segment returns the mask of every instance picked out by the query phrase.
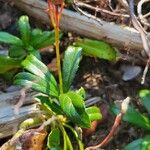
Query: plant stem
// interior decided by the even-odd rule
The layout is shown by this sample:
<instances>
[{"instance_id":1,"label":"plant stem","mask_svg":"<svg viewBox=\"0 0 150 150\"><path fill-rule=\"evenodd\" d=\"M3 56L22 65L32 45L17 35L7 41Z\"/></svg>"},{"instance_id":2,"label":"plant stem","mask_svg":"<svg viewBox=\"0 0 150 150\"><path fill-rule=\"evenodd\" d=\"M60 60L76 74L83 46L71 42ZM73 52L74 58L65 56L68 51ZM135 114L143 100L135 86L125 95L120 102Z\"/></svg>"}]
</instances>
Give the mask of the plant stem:
<instances>
[{"instance_id":1,"label":"plant stem","mask_svg":"<svg viewBox=\"0 0 150 150\"><path fill-rule=\"evenodd\" d=\"M62 0L61 5L60 13L59 11L58 4L57 4L54 2L50 0L48 0L49 13L50 19L51 17L51 22L54 28L55 34L55 43L56 55L57 65L59 80L60 93L62 94L63 92L63 84L62 79L61 66L60 59L61 61L60 54L60 47L59 43L60 45L59 36L59 23L62 12L64 6L64 2Z\"/></svg>"},{"instance_id":2,"label":"plant stem","mask_svg":"<svg viewBox=\"0 0 150 150\"><path fill-rule=\"evenodd\" d=\"M84 148L83 144L80 139L77 133L74 129L74 127L73 129L70 125L64 124L64 126L70 129L74 135L78 143L79 149L80 150L84 150Z\"/></svg>"},{"instance_id":3,"label":"plant stem","mask_svg":"<svg viewBox=\"0 0 150 150\"><path fill-rule=\"evenodd\" d=\"M111 139L114 135L122 120L122 118L124 114L124 113L121 112L121 113L117 115L114 123L109 133L102 142L101 141L98 145L87 147L86 150L96 150L105 146Z\"/></svg>"},{"instance_id":4,"label":"plant stem","mask_svg":"<svg viewBox=\"0 0 150 150\"><path fill-rule=\"evenodd\" d=\"M56 17L56 26L54 27L55 33L55 41L56 55L57 65L59 80L60 92L62 95L63 91L63 84L62 79L61 66L60 59L61 61L60 54L60 50L59 43L60 45L59 36L59 19L58 10L58 6L56 6L56 15L55 13Z\"/></svg>"}]
</instances>

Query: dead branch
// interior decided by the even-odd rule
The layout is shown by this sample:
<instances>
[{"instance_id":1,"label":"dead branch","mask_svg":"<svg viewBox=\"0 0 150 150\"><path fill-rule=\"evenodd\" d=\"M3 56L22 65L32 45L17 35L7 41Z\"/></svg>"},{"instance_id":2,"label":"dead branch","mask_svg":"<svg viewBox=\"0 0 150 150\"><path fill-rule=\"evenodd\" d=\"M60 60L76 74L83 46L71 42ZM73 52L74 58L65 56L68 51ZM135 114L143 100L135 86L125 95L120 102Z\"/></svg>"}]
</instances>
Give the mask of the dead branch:
<instances>
[{"instance_id":1,"label":"dead branch","mask_svg":"<svg viewBox=\"0 0 150 150\"><path fill-rule=\"evenodd\" d=\"M146 31L145 31L140 23L137 19L134 13L134 0L130 0L129 3L129 10L131 18L133 25L139 32L141 36L142 41L144 49L147 54L149 58L147 62L146 67L145 67L142 79L142 82L140 83L144 84L145 78L148 70L150 58L150 50L149 39L148 39Z\"/></svg>"},{"instance_id":2,"label":"dead branch","mask_svg":"<svg viewBox=\"0 0 150 150\"><path fill-rule=\"evenodd\" d=\"M139 32L138 32L132 28L117 25L113 23L107 22L104 21L98 18L95 20L94 18L88 17L81 15L78 13L67 10L64 10L62 16L61 23L61 29L65 31L69 31L74 32L85 37L88 37L100 40L104 40L116 46L122 47L127 46L131 48L131 49L135 49L139 50L143 49L142 40L141 40ZM49 24L49 18L45 10L47 9L47 5L45 2L38 0L27 0L29 1L23 0L10 0L14 2L14 5L21 9L21 10L26 12L28 15L32 16L38 20L39 20L44 23ZM150 36L147 37L150 39Z\"/></svg>"}]
</instances>

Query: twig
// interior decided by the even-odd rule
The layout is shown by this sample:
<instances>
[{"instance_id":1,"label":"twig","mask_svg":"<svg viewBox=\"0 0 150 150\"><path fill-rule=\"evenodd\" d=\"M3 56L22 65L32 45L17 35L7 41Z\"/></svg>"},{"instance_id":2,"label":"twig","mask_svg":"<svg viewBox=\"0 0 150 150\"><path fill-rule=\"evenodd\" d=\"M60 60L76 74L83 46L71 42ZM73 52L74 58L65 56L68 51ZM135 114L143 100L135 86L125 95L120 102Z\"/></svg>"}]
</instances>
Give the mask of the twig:
<instances>
[{"instance_id":1,"label":"twig","mask_svg":"<svg viewBox=\"0 0 150 150\"><path fill-rule=\"evenodd\" d=\"M26 132L24 131L26 130L22 129L18 131L10 140L3 144L0 148L0 150L3 150L16 149L14 148L16 143L18 142L19 138L20 137Z\"/></svg>"},{"instance_id":2,"label":"twig","mask_svg":"<svg viewBox=\"0 0 150 150\"><path fill-rule=\"evenodd\" d=\"M143 46L148 56L150 57L150 48L149 48L147 36L143 28L135 16L134 11L134 5L133 4L134 0L129 0L129 6L130 14L133 25L139 32L140 33L143 44Z\"/></svg>"},{"instance_id":3,"label":"twig","mask_svg":"<svg viewBox=\"0 0 150 150\"><path fill-rule=\"evenodd\" d=\"M142 24L144 24L146 26L150 27L150 24L148 22L145 18L144 16L143 18L142 11L142 5L147 2L150 2L150 0L140 0L140 1L137 6L137 10L138 16Z\"/></svg>"},{"instance_id":4,"label":"twig","mask_svg":"<svg viewBox=\"0 0 150 150\"><path fill-rule=\"evenodd\" d=\"M16 115L19 113L19 109L23 104L25 100L26 96L27 89L28 91L32 86L33 85L29 85L25 87L20 90L20 95L21 95L19 100L17 104L14 106L14 111Z\"/></svg>"},{"instance_id":5,"label":"twig","mask_svg":"<svg viewBox=\"0 0 150 150\"><path fill-rule=\"evenodd\" d=\"M100 8L94 7L88 4L81 2L76 2L75 5L79 6L78 7L81 6L79 7L84 7L89 9L94 10L97 12L101 12L114 16L122 17L129 18L129 15L123 14L121 14L113 12Z\"/></svg>"},{"instance_id":6,"label":"twig","mask_svg":"<svg viewBox=\"0 0 150 150\"><path fill-rule=\"evenodd\" d=\"M99 25L102 25L101 20L97 18L97 17L90 14L84 11L77 6L75 0L74 3L72 5L75 10L81 14L96 21L99 23L101 24Z\"/></svg>"},{"instance_id":7,"label":"twig","mask_svg":"<svg viewBox=\"0 0 150 150\"><path fill-rule=\"evenodd\" d=\"M129 0L129 9L131 18L133 25L139 32L140 33L143 44L143 46L149 58L150 58L150 47L148 43L149 43L149 41L147 37L146 33L141 25L135 16L134 11L134 0ZM143 75L142 82L142 84L144 80L145 82L145 79L144 79L146 76L148 69L148 65L146 65Z\"/></svg>"},{"instance_id":8,"label":"twig","mask_svg":"<svg viewBox=\"0 0 150 150\"><path fill-rule=\"evenodd\" d=\"M58 118L54 116L52 116L52 117L47 120L48 121L43 122L43 124L38 128L34 130L39 131L45 130L44 129L45 127L49 125Z\"/></svg>"},{"instance_id":9,"label":"twig","mask_svg":"<svg viewBox=\"0 0 150 150\"><path fill-rule=\"evenodd\" d=\"M144 84L145 82L146 75L148 71L150 60L150 58L149 58L145 67L144 72L143 70L143 75L141 80L141 84Z\"/></svg>"},{"instance_id":10,"label":"twig","mask_svg":"<svg viewBox=\"0 0 150 150\"><path fill-rule=\"evenodd\" d=\"M130 100L130 99L128 96L127 98L123 100L121 107L121 112L117 115L113 125L109 133L106 137L102 142L99 142L101 143L95 146L91 146L85 149L88 150L97 150L98 148L102 148L103 147L111 140L120 124L124 115L126 112L127 111Z\"/></svg>"}]
</instances>

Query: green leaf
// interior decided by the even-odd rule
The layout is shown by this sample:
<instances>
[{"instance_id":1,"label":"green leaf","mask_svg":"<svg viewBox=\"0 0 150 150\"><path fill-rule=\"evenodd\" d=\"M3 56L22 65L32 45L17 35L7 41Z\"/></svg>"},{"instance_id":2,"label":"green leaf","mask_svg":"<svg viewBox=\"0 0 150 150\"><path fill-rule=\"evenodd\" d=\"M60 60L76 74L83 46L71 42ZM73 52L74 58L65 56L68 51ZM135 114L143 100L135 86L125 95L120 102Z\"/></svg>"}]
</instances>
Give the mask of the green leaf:
<instances>
[{"instance_id":1,"label":"green leaf","mask_svg":"<svg viewBox=\"0 0 150 150\"><path fill-rule=\"evenodd\" d=\"M45 31L41 34L40 34L33 38L30 44L36 49L38 49L46 47L50 45L54 44L55 40L55 35L53 31Z\"/></svg>"},{"instance_id":2,"label":"green leaf","mask_svg":"<svg viewBox=\"0 0 150 150\"><path fill-rule=\"evenodd\" d=\"M88 115L90 119L90 121L99 120L103 119L102 118L102 115L99 108L94 106L86 108L86 112Z\"/></svg>"},{"instance_id":3,"label":"green leaf","mask_svg":"<svg viewBox=\"0 0 150 150\"><path fill-rule=\"evenodd\" d=\"M59 149L60 145L60 140L61 142L60 136L60 132L59 128L54 128L54 130L53 128L48 136L47 145L50 150L59 150L60 148Z\"/></svg>"},{"instance_id":4,"label":"green leaf","mask_svg":"<svg viewBox=\"0 0 150 150\"><path fill-rule=\"evenodd\" d=\"M149 118L144 115L138 111L134 109L136 108L129 106L127 111L125 115L123 116L123 120L130 123L142 128L149 130L150 130L150 122ZM112 110L115 114L119 114L120 111L118 107L116 106L112 106L111 110L112 108Z\"/></svg>"},{"instance_id":5,"label":"green leaf","mask_svg":"<svg viewBox=\"0 0 150 150\"><path fill-rule=\"evenodd\" d=\"M74 78L76 73L79 66L79 64L81 56L81 48L77 47L69 46L65 52L65 54L63 62L63 80L64 92L67 92L69 90Z\"/></svg>"},{"instance_id":6,"label":"green leaf","mask_svg":"<svg viewBox=\"0 0 150 150\"><path fill-rule=\"evenodd\" d=\"M63 112L59 104L54 101L54 100L49 97L45 95L39 95L35 97L35 101L36 99L40 104L45 106L47 109L48 111L50 109L54 112L58 114L63 114Z\"/></svg>"},{"instance_id":7,"label":"green leaf","mask_svg":"<svg viewBox=\"0 0 150 150\"><path fill-rule=\"evenodd\" d=\"M147 136L146 136L143 138L138 139L132 142L126 146L123 150L150 150L150 135L149 135Z\"/></svg>"},{"instance_id":8,"label":"green leaf","mask_svg":"<svg viewBox=\"0 0 150 150\"><path fill-rule=\"evenodd\" d=\"M83 87L80 88L80 89L75 92L78 94L84 99L86 98L86 93Z\"/></svg>"},{"instance_id":9,"label":"green leaf","mask_svg":"<svg viewBox=\"0 0 150 150\"><path fill-rule=\"evenodd\" d=\"M20 35L21 33L21 38L23 42L26 47L29 46L30 37L31 35L31 28L29 23L29 19L28 16L21 16L19 19L18 23L19 27Z\"/></svg>"},{"instance_id":10,"label":"green leaf","mask_svg":"<svg viewBox=\"0 0 150 150\"><path fill-rule=\"evenodd\" d=\"M54 96L56 97L58 96L58 92L55 87L52 83L48 81L43 79L44 78L40 78L40 77L35 75L28 72L21 72L23 73L19 73L15 76L15 80L14 83L20 85L24 86L28 86L37 91L41 92L50 96Z\"/></svg>"},{"instance_id":11,"label":"green leaf","mask_svg":"<svg viewBox=\"0 0 150 150\"><path fill-rule=\"evenodd\" d=\"M34 40L36 40L33 38L40 37L41 36L43 32L42 31L41 29L37 28L36 28L32 30L31 35L31 39Z\"/></svg>"},{"instance_id":12,"label":"green leaf","mask_svg":"<svg viewBox=\"0 0 150 150\"><path fill-rule=\"evenodd\" d=\"M79 46L79 47L83 48L83 53L86 55L101 58L99 59L104 59L112 61L115 61L117 56L117 54L114 48L112 47L108 44L102 41L93 40L87 39L79 39L75 42L75 46Z\"/></svg>"},{"instance_id":13,"label":"green leaf","mask_svg":"<svg viewBox=\"0 0 150 150\"><path fill-rule=\"evenodd\" d=\"M24 72L17 75L16 78L15 84L19 84L21 85L28 86L29 83L31 87L36 90L51 96L58 97L59 93L59 92L56 80L55 79L52 74L51 74L46 66L34 56L32 55L28 55L26 59L23 61L22 62L22 66L31 73L26 73Z\"/></svg>"},{"instance_id":14,"label":"green leaf","mask_svg":"<svg viewBox=\"0 0 150 150\"><path fill-rule=\"evenodd\" d=\"M17 59L23 59L27 54L25 50L24 51L23 47L15 45L11 46L9 50L9 54L8 55L12 58L17 58L15 59L19 58Z\"/></svg>"},{"instance_id":15,"label":"green leaf","mask_svg":"<svg viewBox=\"0 0 150 150\"><path fill-rule=\"evenodd\" d=\"M141 150L140 147L140 146L143 141L143 139L139 138L141 139L138 139L132 142L126 146L123 150Z\"/></svg>"},{"instance_id":16,"label":"green leaf","mask_svg":"<svg viewBox=\"0 0 150 150\"><path fill-rule=\"evenodd\" d=\"M5 43L18 45L22 46L23 44L21 40L22 39L20 39L17 37L10 34L6 32L0 32L0 42L4 42Z\"/></svg>"},{"instance_id":17,"label":"green leaf","mask_svg":"<svg viewBox=\"0 0 150 150\"><path fill-rule=\"evenodd\" d=\"M59 97L59 99L60 105L67 117L73 122L81 126L81 127L85 127L86 128L90 127L90 123L91 123L88 115L85 110L85 105L82 97L76 93L74 92L69 92L65 94L61 94Z\"/></svg>"},{"instance_id":18,"label":"green leaf","mask_svg":"<svg viewBox=\"0 0 150 150\"><path fill-rule=\"evenodd\" d=\"M26 59L22 62L22 65L25 69L34 74L37 76L38 76L44 79L45 80L49 81L50 82L55 86L56 90L58 90L58 86L56 81L54 77L50 72L45 64L44 64L33 55L31 54L29 55L28 55Z\"/></svg>"},{"instance_id":19,"label":"green leaf","mask_svg":"<svg viewBox=\"0 0 150 150\"><path fill-rule=\"evenodd\" d=\"M139 95L141 99L141 101L145 107L149 114L150 114L150 90L148 90L144 89L146 90L141 90L139 94Z\"/></svg>"},{"instance_id":20,"label":"green leaf","mask_svg":"<svg viewBox=\"0 0 150 150\"><path fill-rule=\"evenodd\" d=\"M14 59L7 56L0 55L0 74L4 73L12 69L16 68L20 68L21 66L21 60Z\"/></svg>"}]
</instances>

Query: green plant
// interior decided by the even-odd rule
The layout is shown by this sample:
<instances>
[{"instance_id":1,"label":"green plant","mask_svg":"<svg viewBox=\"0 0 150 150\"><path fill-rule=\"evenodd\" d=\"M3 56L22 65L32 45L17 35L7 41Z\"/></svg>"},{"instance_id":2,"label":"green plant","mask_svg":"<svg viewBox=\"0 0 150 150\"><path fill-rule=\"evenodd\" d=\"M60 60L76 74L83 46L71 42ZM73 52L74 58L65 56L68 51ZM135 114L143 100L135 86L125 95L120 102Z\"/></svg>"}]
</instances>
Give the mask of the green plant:
<instances>
[{"instance_id":1,"label":"green plant","mask_svg":"<svg viewBox=\"0 0 150 150\"><path fill-rule=\"evenodd\" d=\"M71 150L71 142L65 128L68 128L74 135L78 142L80 149L82 149L81 142L79 137L75 130L70 123L73 123L81 127L85 128L89 128L92 121L96 119L101 119L101 115L99 109L96 107L90 107L86 108L84 100L85 96L83 88L76 91L71 91L70 88L78 67L81 54L81 48L69 46L65 52L63 63L63 69L62 73L64 78L63 82L65 93L60 93L60 89L53 75L48 71L47 67L34 56L31 54L21 63L23 68L30 72L22 72L16 75L14 83L17 84L26 86L31 84L31 88L42 93L36 97L37 100L40 104L45 113L47 118L54 116L56 117L56 121L53 121L53 125L52 125L50 134L48 137L48 148L52 147L51 141L53 137L57 138L57 145L60 140L60 133L64 138L64 146L66 145Z\"/></svg>"},{"instance_id":2,"label":"green plant","mask_svg":"<svg viewBox=\"0 0 150 150\"><path fill-rule=\"evenodd\" d=\"M99 108L95 107L96 106L88 107L85 104L85 100L86 96L85 92L83 88L74 91L70 89L75 76L78 69L82 54L82 51L88 55L105 59L110 60L116 60L116 54L115 50L105 43L87 39L79 43L79 41L76 41L75 46L69 46L65 52L62 66L61 70L60 58L59 45L59 39L60 35L59 30L59 23L64 5L64 0L54 1L48 0L49 12L52 24L54 28L55 36L55 44L57 64L59 82L57 82L55 78L45 65L39 60L33 52L38 52L33 49L37 49L40 48L39 43L40 32L38 28L31 32L33 33L28 32L29 26L20 25L23 29L22 34L23 36L21 40L15 37L16 41L12 40L12 44L16 45L17 47L20 42L19 46L25 46L29 52L25 59L21 62L21 66L26 71L16 74L14 84L30 87L34 90L40 92L35 99L37 100L40 107L41 113L38 117L31 118L21 123L19 130L14 137L24 137L24 141L28 139L31 140L32 136L25 136L27 135L36 132L46 131L48 133L47 142L47 147L50 149L60 150L58 149L70 150L74 150L74 145L72 141L75 137L79 149L83 150L84 148L80 135L76 129L76 127L81 128L90 128L92 121L101 119L102 117ZM27 130L33 126L38 125L42 124L39 128L35 129ZM30 33L33 37L30 45L29 42L29 37ZM13 148L17 145L6 145L7 148ZM8 143L16 143L17 138L15 140L13 139ZM45 38L41 44L42 46L46 43ZM122 116L119 116L120 120ZM60 6L60 9L57 7ZM15 57L19 57L15 55Z\"/></svg>"},{"instance_id":3,"label":"green plant","mask_svg":"<svg viewBox=\"0 0 150 150\"><path fill-rule=\"evenodd\" d=\"M26 16L22 16L19 18L18 25L18 26L20 34L20 38L10 34L6 32L0 32L0 42L2 42L10 45L9 51L8 52L8 56L0 55L0 60L2 63L0 65L1 70L0 73L4 73L14 68L19 68L20 66L21 60L23 60L27 55L32 54L40 58L39 49L44 48L50 45L54 44L55 40L55 35L54 31L42 31L42 30L37 28L33 29L31 29L29 22L29 18Z\"/></svg>"},{"instance_id":4,"label":"green plant","mask_svg":"<svg viewBox=\"0 0 150 150\"><path fill-rule=\"evenodd\" d=\"M123 120L132 124L136 126L144 129L149 131L150 129L150 121L149 117L145 114L144 114L141 112L140 112L133 107L134 106L129 106L126 114L124 115ZM125 147L124 150L133 150L131 149L140 150L147 150L149 149L150 137L149 135L148 135L143 138L138 139L132 142ZM150 90L141 90L139 93L140 98L141 102L149 114L150 114ZM117 106L113 106L112 109L112 111L116 114L118 114L120 110L119 109Z\"/></svg>"}]
</instances>

